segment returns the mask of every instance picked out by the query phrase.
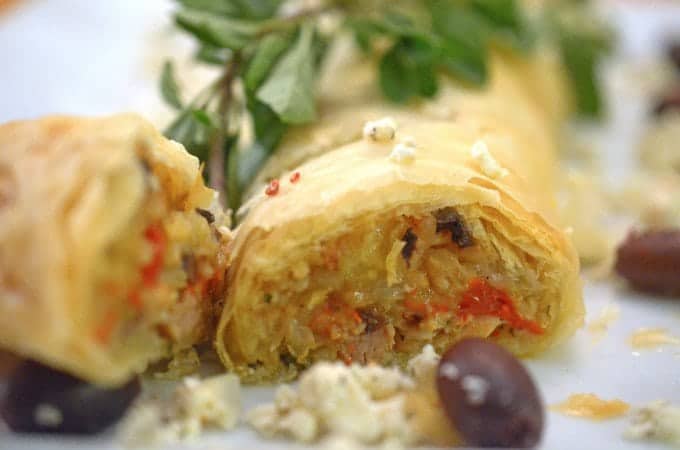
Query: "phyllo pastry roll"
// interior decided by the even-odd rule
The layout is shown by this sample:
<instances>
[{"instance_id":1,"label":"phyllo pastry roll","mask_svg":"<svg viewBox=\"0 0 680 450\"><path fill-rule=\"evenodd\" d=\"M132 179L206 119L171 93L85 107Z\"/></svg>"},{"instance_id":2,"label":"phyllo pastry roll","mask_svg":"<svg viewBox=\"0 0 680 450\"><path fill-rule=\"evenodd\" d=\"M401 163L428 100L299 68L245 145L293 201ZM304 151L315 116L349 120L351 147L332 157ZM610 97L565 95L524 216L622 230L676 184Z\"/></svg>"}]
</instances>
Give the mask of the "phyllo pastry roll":
<instances>
[{"instance_id":1,"label":"phyllo pastry roll","mask_svg":"<svg viewBox=\"0 0 680 450\"><path fill-rule=\"evenodd\" d=\"M214 310L216 302L223 299L226 262L223 243L230 237L225 217L217 205L216 193L204 185L197 160L176 143L166 139L144 120L131 114L99 119L57 117L0 125L0 347L27 358L34 359L98 384L113 385L120 383L152 361L205 340L214 332Z\"/></svg>"},{"instance_id":2,"label":"phyllo pastry roll","mask_svg":"<svg viewBox=\"0 0 680 450\"><path fill-rule=\"evenodd\" d=\"M536 147L536 142L502 121L477 115L470 121L463 114L454 120L423 119L402 124L392 140L359 139L310 160L281 177L247 205L248 212L232 243L227 295L215 342L222 361L249 382L292 377L314 361L339 359L350 362L402 363L429 342L439 351L467 336L486 337L521 355L536 353L567 337L582 323L583 315L578 258L570 241L556 221L554 195L541 181L555 171L548 158L534 157L552 149ZM536 115L536 127L545 126L541 115Z\"/></svg>"}]
</instances>

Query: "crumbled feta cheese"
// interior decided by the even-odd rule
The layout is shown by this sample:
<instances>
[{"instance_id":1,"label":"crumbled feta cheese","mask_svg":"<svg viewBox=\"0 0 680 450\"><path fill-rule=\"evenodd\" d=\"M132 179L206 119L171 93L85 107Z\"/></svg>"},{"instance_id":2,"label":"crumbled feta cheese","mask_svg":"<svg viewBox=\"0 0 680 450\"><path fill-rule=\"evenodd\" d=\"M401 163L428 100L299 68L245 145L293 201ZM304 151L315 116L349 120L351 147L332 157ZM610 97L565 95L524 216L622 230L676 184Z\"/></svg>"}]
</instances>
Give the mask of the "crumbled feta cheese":
<instances>
[{"instance_id":1,"label":"crumbled feta cheese","mask_svg":"<svg viewBox=\"0 0 680 450\"><path fill-rule=\"evenodd\" d=\"M183 384L177 390L178 404L183 416L198 419L202 425L222 429L231 429L237 424L240 413L240 386L238 378L234 375L222 375L200 381L195 378L186 379Z\"/></svg>"},{"instance_id":2,"label":"crumbled feta cheese","mask_svg":"<svg viewBox=\"0 0 680 450\"><path fill-rule=\"evenodd\" d=\"M56 407L50 404L42 403L35 408L34 413L34 419L37 424L42 426L51 427L55 427L60 425L63 421L63 415L61 411Z\"/></svg>"},{"instance_id":3,"label":"crumbled feta cheese","mask_svg":"<svg viewBox=\"0 0 680 450\"><path fill-rule=\"evenodd\" d=\"M489 151L489 150L486 144L483 140L479 140L470 148L470 154L474 160L476 160L484 174L491 178L502 178L508 175L508 170L502 167Z\"/></svg>"},{"instance_id":4,"label":"crumbled feta cheese","mask_svg":"<svg viewBox=\"0 0 680 450\"><path fill-rule=\"evenodd\" d=\"M339 435L332 435L327 438L323 440L320 444L318 448L325 450L360 450L365 449L363 445L355 439L347 436Z\"/></svg>"},{"instance_id":5,"label":"crumbled feta cheese","mask_svg":"<svg viewBox=\"0 0 680 450\"><path fill-rule=\"evenodd\" d=\"M416 151L415 147L408 144L402 143L398 143L393 149L389 156L389 159L394 162L399 164L404 163L410 163L415 159Z\"/></svg>"},{"instance_id":6,"label":"crumbled feta cheese","mask_svg":"<svg viewBox=\"0 0 680 450\"><path fill-rule=\"evenodd\" d=\"M350 366L350 370L353 376L368 393L373 400L381 400L395 395L405 390L414 388L414 382L400 370L396 367L392 368L385 368L374 364L370 364L366 366L360 366L356 365Z\"/></svg>"},{"instance_id":7,"label":"crumbled feta cheese","mask_svg":"<svg viewBox=\"0 0 680 450\"><path fill-rule=\"evenodd\" d=\"M146 447L156 445L169 444L198 435L206 428L226 430L233 428L237 424L240 413L240 384L237 376L230 374L200 380L196 378L186 378L169 397L144 401L136 405L122 422L119 431L121 438L129 447Z\"/></svg>"},{"instance_id":8,"label":"crumbled feta cheese","mask_svg":"<svg viewBox=\"0 0 680 450\"><path fill-rule=\"evenodd\" d=\"M282 430L289 431L292 437L296 440L302 442L312 442L318 436L319 428L319 424L317 418L310 412L303 408L297 408L290 411L286 416L282 418L279 424Z\"/></svg>"},{"instance_id":9,"label":"crumbled feta cheese","mask_svg":"<svg viewBox=\"0 0 680 450\"><path fill-rule=\"evenodd\" d=\"M281 385L277 390L275 394L275 398L274 403L276 407L279 411L288 411L292 409L298 405L298 397L296 392L291 386L287 385Z\"/></svg>"},{"instance_id":10,"label":"crumbled feta cheese","mask_svg":"<svg viewBox=\"0 0 680 450\"><path fill-rule=\"evenodd\" d=\"M311 368L308 372L302 375L299 388L300 400L303 406L315 412L326 427L338 433L353 436L363 442L374 442L379 439L381 432L381 425L374 413L372 400L369 394L352 374L349 368L341 363L320 363Z\"/></svg>"},{"instance_id":11,"label":"crumbled feta cheese","mask_svg":"<svg viewBox=\"0 0 680 450\"><path fill-rule=\"evenodd\" d=\"M680 445L680 407L675 406L663 401L657 401L638 409L633 412L631 423L624 433L624 437L631 440L653 440L665 442L676 445Z\"/></svg>"},{"instance_id":12,"label":"crumbled feta cheese","mask_svg":"<svg viewBox=\"0 0 680 450\"><path fill-rule=\"evenodd\" d=\"M436 352L431 344L427 344L423 349L419 355L417 355L409 360L407 367L408 372L414 377L417 382L430 382L434 379L434 375L440 360L440 356Z\"/></svg>"},{"instance_id":13,"label":"crumbled feta cheese","mask_svg":"<svg viewBox=\"0 0 680 450\"><path fill-rule=\"evenodd\" d=\"M417 430L417 423L410 420L412 412L407 406L407 399L416 395L423 395L412 377L397 368L386 368L375 365L360 366L356 365L347 366L340 363L319 362L309 369L301 377L297 391L288 386L282 386L277 390L274 403L257 407L247 414L247 423L264 436L270 437L281 435L303 442L312 442L330 436L334 439L349 439L358 445L380 443L395 448L426 442L427 433ZM434 373L438 357L431 346L425 346L423 353L409 363L410 371L419 375L429 390L434 385Z\"/></svg>"},{"instance_id":14,"label":"crumbled feta cheese","mask_svg":"<svg viewBox=\"0 0 680 450\"><path fill-rule=\"evenodd\" d=\"M269 438L273 437L280 432L279 422L281 417L281 413L286 411L279 411L275 404L266 404L264 405L260 405L254 408L247 413L245 419L247 423L259 433L264 436Z\"/></svg>"},{"instance_id":15,"label":"crumbled feta cheese","mask_svg":"<svg viewBox=\"0 0 680 450\"><path fill-rule=\"evenodd\" d=\"M132 448L144 448L177 442L181 439L181 428L180 424L169 420L169 418L164 416L162 408L159 404L151 403L141 403L133 408L124 419L119 428L119 434L124 446Z\"/></svg>"},{"instance_id":16,"label":"crumbled feta cheese","mask_svg":"<svg viewBox=\"0 0 680 450\"><path fill-rule=\"evenodd\" d=\"M474 375L466 375L462 380L461 385L466 394L467 402L471 405L480 405L484 403L489 387L489 383L481 377Z\"/></svg>"},{"instance_id":17,"label":"crumbled feta cheese","mask_svg":"<svg viewBox=\"0 0 680 450\"><path fill-rule=\"evenodd\" d=\"M393 140L396 136L397 126L396 122L390 116L379 120L367 122L364 127L363 132L364 138L379 142L388 142Z\"/></svg>"}]
</instances>

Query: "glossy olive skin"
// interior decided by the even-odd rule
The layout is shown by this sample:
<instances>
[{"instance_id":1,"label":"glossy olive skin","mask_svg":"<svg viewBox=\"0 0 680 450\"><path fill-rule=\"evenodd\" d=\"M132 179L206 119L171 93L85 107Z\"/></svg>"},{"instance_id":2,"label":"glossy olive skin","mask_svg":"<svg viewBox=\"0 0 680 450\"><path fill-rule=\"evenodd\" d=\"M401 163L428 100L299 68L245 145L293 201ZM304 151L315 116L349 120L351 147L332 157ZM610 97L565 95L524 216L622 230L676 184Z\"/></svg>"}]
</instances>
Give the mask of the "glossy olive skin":
<instances>
[{"instance_id":1,"label":"glossy olive skin","mask_svg":"<svg viewBox=\"0 0 680 450\"><path fill-rule=\"evenodd\" d=\"M140 384L137 378L121 387L113 389L100 388L66 374L34 362L25 362L14 371L9 379L4 398L0 400L0 414L4 422L15 432L32 433L95 434L107 428L121 418L140 391ZM41 417L40 411L45 412L46 408L51 413L47 419Z\"/></svg>"},{"instance_id":2,"label":"glossy olive skin","mask_svg":"<svg viewBox=\"0 0 680 450\"><path fill-rule=\"evenodd\" d=\"M641 232L633 231L627 237L618 247L615 269L618 274L629 282L633 288L640 291L671 296L680 296L680 229L668 229L664 230L650 230Z\"/></svg>"},{"instance_id":3,"label":"glossy olive skin","mask_svg":"<svg viewBox=\"0 0 680 450\"><path fill-rule=\"evenodd\" d=\"M452 347L442 356L437 373L437 386L444 409L455 428L466 444L471 447L522 448L533 448L539 444L544 428L544 408L538 391L528 372L514 356L501 347L487 340L473 338L461 341Z\"/></svg>"}]
</instances>

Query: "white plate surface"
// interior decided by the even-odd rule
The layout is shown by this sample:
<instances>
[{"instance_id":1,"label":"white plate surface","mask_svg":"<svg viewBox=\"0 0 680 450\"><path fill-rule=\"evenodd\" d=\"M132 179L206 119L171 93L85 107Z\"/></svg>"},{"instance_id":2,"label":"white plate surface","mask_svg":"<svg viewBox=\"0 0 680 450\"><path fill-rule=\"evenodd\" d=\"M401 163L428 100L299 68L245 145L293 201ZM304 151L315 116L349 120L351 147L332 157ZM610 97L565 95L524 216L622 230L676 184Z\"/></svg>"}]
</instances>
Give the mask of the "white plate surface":
<instances>
[{"instance_id":1,"label":"white plate surface","mask_svg":"<svg viewBox=\"0 0 680 450\"><path fill-rule=\"evenodd\" d=\"M0 18L0 122L22 118L31 118L50 113L105 114L131 110L148 115L157 123L162 123L163 111L157 98L155 69L162 58L157 54L173 52L152 47L166 28L171 5L165 0L36 0L27 2L10 14ZM528 363L549 405L562 400L572 393L594 392L604 398L620 398L634 405L643 404L658 398L680 404L680 347L634 353L626 340L639 327L662 327L680 336L680 301L654 298L631 293L610 283L586 281L585 294L589 317L596 317L604 306L612 303L621 307L621 316L601 342L594 344L589 333L582 329L568 344ZM608 73L611 113L609 123L593 132L593 138L605 153L608 177L616 182L630 167L632 149L640 134L647 105L643 93L619 83L621 66L651 60L661 49L660 42L672 32L680 33L680 3L605 2L605 9L620 29L620 47ZM651 445L625 442L620 436L627 422L623 419L597 423L569 418L550 412L544 445L545 449L629 449L658 448ZM2 430L0 424L0 450L118 448L111 434L89 439L60 439L56 437L20 438ZM215 449L287 448L285 443L261 442L251 431L241 428L234 432L210 435L196 442L184 444L177 448ZM244 396L245 408L272 398L272 389L246 389Z\"/></svg>"}]
</instances>

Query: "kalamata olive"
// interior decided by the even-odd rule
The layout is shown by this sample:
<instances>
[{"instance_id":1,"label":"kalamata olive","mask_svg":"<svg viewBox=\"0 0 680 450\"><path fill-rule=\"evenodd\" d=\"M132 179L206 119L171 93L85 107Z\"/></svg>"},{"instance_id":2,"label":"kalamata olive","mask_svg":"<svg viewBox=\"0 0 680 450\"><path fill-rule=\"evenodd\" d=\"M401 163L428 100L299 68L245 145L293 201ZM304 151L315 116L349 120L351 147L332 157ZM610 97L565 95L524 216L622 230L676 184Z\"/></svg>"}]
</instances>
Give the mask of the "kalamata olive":
<instances>
[{"instance_id":1,"label":"kalamata olive","mask_svg":"<svg viewBox=\"0 0 680 450\"><path fill-rule=\"evenodd\" d=\"M5 396L0 407L0 414L9 427L16 432L38 433L93 434L103 430L117 421L125 412L140 391L140 382L136 379L119 388L109 389L98 387L68 375L34 362L25 362L15 370L9 379Z\"/></svg>"},{"instance_id":2,"label":"kalamata olive","mask_svg":"<svg viewBox=\"0 0 680 450\"><path fill-rule=\"evenodd\" d=\"M483 339L471 338L462 341L453 346L442 356L437 373L437 388L444 408L453 425L467 445L478 447L502 447L525 448L535 447L541 439L544 422L544 409L539 393L529 374L520 362L506 350L499 346Z\"/></svg>"},{"instance_id":3,"label":"kalamata olive","mask_svg":"<svg viewBox=\"0 0 680 450\"><path fill-rule=\"evenodd\" d=\"M454 208L448 207L433 212L436 220L436 232L449 231L451 235L452 242L456 243L461 248L469 247L474 245L474 240L463 219Z\"/></svg>"},{"instance_id":4,"label":"kalamata olive","mask_svg":"<svg viewBox=\"0 0 680 450\"><path fill-rule=\"evenodd\" d=\"M680 41L676 41L671 43L668 47L667 55L669 60L673 63L678 70L680 70Z\"/></svg>"},{"instance_id":5,"label":"kalamata olive","mask_svg":"<svg viewBox=\"0 0 680 450\"><path fill-rule=\"evenodd\" d=\"M660 116L668 112L673 112L680 113L680 86L675 86L677 87L672 88L661 97L657 102L655 106L653 111L656 116Z\"/></svg>"},{"instance_id":6,"label":"kalamata olive","mask_svg":"<svg viewBox=\"0 0 680 450\"><path fill-rule=\"evenodd\" d=\"M617 273L628 281L632 287L641 291L670 295L680 295L680 229L661 229L641 232L635 231L631 232L617 250L617 257L615 267Z\"/></svg>"}]
</instances>

